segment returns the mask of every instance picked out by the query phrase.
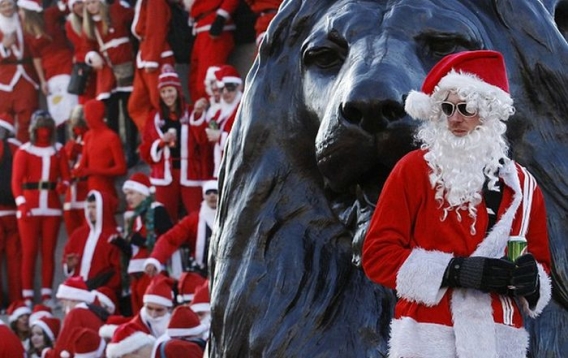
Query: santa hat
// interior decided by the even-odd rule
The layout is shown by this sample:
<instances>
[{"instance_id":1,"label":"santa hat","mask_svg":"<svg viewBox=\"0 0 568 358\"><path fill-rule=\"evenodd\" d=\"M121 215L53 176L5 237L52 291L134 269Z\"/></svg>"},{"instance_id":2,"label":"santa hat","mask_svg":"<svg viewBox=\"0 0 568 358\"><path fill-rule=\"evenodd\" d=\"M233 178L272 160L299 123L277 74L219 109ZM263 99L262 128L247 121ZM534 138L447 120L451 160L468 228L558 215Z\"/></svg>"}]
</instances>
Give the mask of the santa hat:
<instances>
[{"instance_id":1,"label":"santa hat","mask_svg":"<svg viewBox=\"0 0 568 358\"><path fill-rule=\"evenodd\" d=\"M189 336L199 336L209 328L201 323L198 315L190 308L187 306L183 305L175 308L172 314L166 331L167 335L173 338Z\"/></svg>"},{"instance_id":2,"label":"santa hat","mask_svg":"<svg viewBox=\"0 0 568 358\"><path fill-rule=\"evenodd\" d=\"M26 9L31 11L42 12L43 10L42 1L40 0L18 0L16 5L20 8Z\"/></svg>"},{"instance_id":3,"label":"santa hat","mask_svg":"<svg viewBox=\"0 0 568 358\"><path fill-rule=\"evenodd\" d=\"M0 127L2 127L9 131L9 132L13 134L15 133L14 120L12 116L8 113L1 113L0 116Z\"/></svg>"},{"instance_id":4,"label":"santa hat","mask_svg":"<svg viewBox=\"0 0 568 358\"><path fill-rule=\"evenodd\" d=\"M131 175L129 179L124 182L123 187L123 191L128 189L133 190L147 196L155 192L155 188L152 185L149 178L146 174L140 172L136 172Z\"/></svg>"},{"instance_id":5,"label":"santa hat","mask_svg":"<svg viewBox=\"0 0 568 358\"><path fill-rule=\"evenodd\" d=\"M204 81L205 89L208 95L212 97L213 93L211 86L211 82L216 81L217 79L215 75L215 72L221 68L217 66L211 66L206 70L206 75Z\"/></svg>"},{"instance_id":6,"label":"santa hat","mask_svg":"<svg viewBox=\"0 0 568 358\"><path fill-rule=\"evenodd\" d=\"M83 0L68 0L67 6L68 6L69 11L73 12L73 7L75 3L79 2L83 2Z\"/></svg>"},{"instance_id":7,"label":"santa hat","mask_svg":"<svg viewBox=\"0 0 568 358\"><path fill-rule=\"evenodd\" d=\"M111 311L111 314L115 312L117 303L117 298L115 292L107 286L103 286L96 289L96 290L92 291L95 295L100 303L102 304Z\"/></svg>"},{"instance_id":8,"label":"santa hat","mask_svg":"<svg viewBox=\"0 0 568 358\"><path fill-rule=\"evenodd\" d=\"M88 288L85 282L81 276L75 276L69 278L59 285L58 290L56 296L59 299L65 299L78 301L82 301L86 303L93 303L95 299L95 294L88 290Z\"/></svg>"},{"instance_id":9,"label":"santa hat","mask_svg":"<svg viewBox=\"0 0 568 358\"><path fill-rule=\"evenodd\" d=\"M193 300L196 289L203 284L206 280L204 277L197 273L193 272L183 272L180 277L178 283L178 294L177 299L178 303L182 303L189 302Z\"/></svg>"},{"instance_id":10,"label":"santa hat","mask_svg":"<svg viewBox=\"0 0 568 358\"><path fill-rule=\"evenodd\" d=\"M421 92L415 91L410 92L405 102L405 110L412 118L427 120L431 116L433 107L432 95L441 90L473 88L476 92L491 96L505 103L510 102L509 87L504 59L499 52L488 50L478 50L474 51L466 51L446 56L435 65L426 76L422 86Z\"/></svg>"},{"instance_id":11,"label":"santa hat","mask_svg":"<svg viewBox=\"0 0 568 358\"><path fill-rule=\"evenodd\" d=\"M242 84L242 80L237 70L233 66L227 65L223 65L215 72L215 76L217 81L217 85L220 87L224 87L226 84L231 83L238 84Z\"/></svg>"},{"instance_id":12,"label":"santa hat","mask_svg":"<svg viewBox=\"0 0 568 358\"><path fill-rule=\"evenodd\" d=\"M193 311L197 313L204 312L210 312L210 307L209 284L209 280L206 280L201 286L196 289L193 300L191 302L190 307Z\"/></svg>"},{"instance_id":13,"label":"santa hat","mask_svg":"<svg viewBox=\"0 0 568 358\"><path fill-rule=\"evenodd\" d=\"M118 327L113 336L106 349L107 358L119 358L125 355L136 351L145 346L153 345L155 341L154 337L140 330L143 329L133 322L129 322Z\"/></svg>"},{"instance_id":14,"label":"santa hat","mask_svg":"<svg viewBox=\"0 0 568 358\"><path fill-rule=\"evenodd\" d=\"M202 193L205 198L205 194L206 196L207 191L212 190L218 191L218 184L216 180L209 180L204 183L202 187Z\"/></svg>"},{"instance_id":15,"label":"santa hat","mask_svg":"<svg viewBox=\"0 0 568 358\"><path fill-rule=\"evenodd\" d=\"M168 86L172 86L180 90L182 87L180 79L173 66L169 64L162 65L161 73L158 79L158 89Z\"/></svg>"},{"instance_id":16,"label":"santa hat","mask_svg":"<svg viewBox=\"0 0 568 358\"><path fill-rule=\"evenodd\" d=\"M150 303L157 304L168 307L173 307L173 293L172 288L174 283L172 279L163 275L156 275L152 280L148 286L143 297L143 304Z\"/></svg>"},{"instance_id":17,"label":"santa hat","mask_svg":"<svg viewBox=\"0 0 568 358\"><path fill-rule=\"evenodd\" d=\"M43 317L53 317L52 310L49 306L42 304L38 304L34 306L34 307L29 318L29 321L33 323L34 321L38 320Z\"/></svg>"},{"instance_id":18,"label":"santa hat","mask_svg":"<svg viewBox=\"0 0 568 358\"><path fill-rule=\"evenodd\" d=\"M119 315L110 315L107 319L104 325L99 328L99 334L102 338L110 340L118 327L123 324L128 323L131 319L131 317L127 317Z\"/></svg>"},{"instance_id":19,"label":"santa hat","mask_svg":"<svg viewBox=\"0 0 568 358\"><path fill-rule=\"evenodd\" d=\"M60 330L61 324L60 319L53 317L42 317L34 321L31 321L31 326L38 326L42 329L53 343L57 338Z\"/></svg>"},{"instance_id":20,"label":"santa hat","mask_svg":"<svg viewBox=\"0 0 568 358\"><path fill-rule=\"evenodd\" d=\"M11 323L17 320L20 316L25 315L30 315L31 313L31 309L26 305L24 301L20 300L18 300L13 302L8 306L7 311L8 319L9 323Z\"/></svg>"},{"instance_id":21,"label":"santa hat","mask_svg":"<svg viewBox=\"0 0 568 358\"><path fill-rule=\"evenodd\" d=\"M76 331L72 344L75 358L98 358L104 356L105 345L105 341L92 329L83 327Z\"/></svg>"},{"instance_id":22,"label":"santa hat","mask_svg":"<svg viewBox=\"0 0 568 358\"><path fill-rule=\"evenodd\" d=\"M86 102L83 106L84 116L87 121L90 122L102 119L104 119L106 114L106 107L104 102L95 99L91 99Z\"/></svg>"}]
</instances>

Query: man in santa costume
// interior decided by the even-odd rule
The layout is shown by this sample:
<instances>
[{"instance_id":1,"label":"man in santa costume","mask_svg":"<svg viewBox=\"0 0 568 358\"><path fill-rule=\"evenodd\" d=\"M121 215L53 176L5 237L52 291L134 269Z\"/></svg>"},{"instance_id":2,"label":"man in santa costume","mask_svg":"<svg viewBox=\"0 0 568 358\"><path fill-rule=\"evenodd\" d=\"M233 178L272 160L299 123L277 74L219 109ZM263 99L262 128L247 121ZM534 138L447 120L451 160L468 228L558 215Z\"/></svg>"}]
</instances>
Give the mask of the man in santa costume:
<instances>
[{"instance_id":1,"label":"man in santa costume","mask_svg":"<svg viewBox=\"0 0 568 358\"><path fill-rule=\"evenodd\" d=\"M140 42L139 49L137 53L133 89L128 102L128 113L138 128L139 133L144 133L145 124L149 113L160 108L159 102L158 81L160 70L164 64L174 65L173 53L167 40L171 17L170 7L166 0L136 0L134 18L131 28L133 34Z\"/></svg>"},{"instance_id":2,"label":"man in santa costume","mask_svg":"<svg viewBox=\"0 0 568 358\"><path fill-rule=\"evenodd\" d=\"M17 139L13 138L14 130L14 122L12 116L7 113L0 113L0 138L1 142L0 147L0 269L3 265L4 259L6 264L6 273L0 276L7 278L8 296L8 302L14 302L22 298L21 285L21 249L20 238L17 225L16 213L17 209L11 187L12 168L14 155L21 143ZM2 298L0 294L0 308L2 305Z\"/></svg>"},{"instance_id":3,"label":"man in santa costume","mask_svg":"<svg viewBox=\"0 0 568 358\"><path fill-rule=\"evenodd\" d=\"M142 331L137 322L129 322L118 327L113 335L111 340L108 344L106 350L106 357L109 358L137 357L151 357L151 354L156 338L149 334Z\"/></svg>"},{"instance_id":4,"label":"man in santa costume","mask_svg":"<svg viewBox=\"0 0 568 358\"><path fill-rule=\"evenodd\" d=\"M0 0L0 99L0 113L8 113L14 116L17 132L16 138L23 143L29 141L29 135L28 131L31 115L38 107L38 85L37 75L33 66L31 54L27 45L24 41L23 30L16 9L15 0Z\"/></svg>"},{"instance_id":5,"label":"man in santa costume","mask_svg":"<svg viewBox=\"0 0 568 358\"><path fill-rule=\"evenodd\" d=\"M220 166L226 143L236 117L236 114L242 97L243 83L241 78L236 69L229 65L223 65L215 74L217 78L217 85L221 91L221 103L220 108L210 121L209 127L205 129L209 141L214 144L214 177L217 178L219 174Z\"/></svg>"},{"instance_id":6,"label":"man in santa costume","mask_svg":"<svg viewBox=\"0 0 568 358\"><path fill-rule=\"evenodd\" d=\"M178 306L173 311L165 334L158 338L154 346L152 357L160 358L173 357L200 358L204 357L204 351L206 343L201 337L208 328L200 322L199 318L196 313L191 310L188 306Z\"/></svg>"},{"instance_id":7,"label":"man in santa costume","mask_svg":"<svg viewBox=\"0 0 568 358\"><path fill-rule=\"evenodd\" d=\"M192 259L199 270L207 277L207 262L210 237L211 237L215 219L218 197L217 181L212 180L206 182L203 186L203 199L199 212L193 212L185 217L167 232L163 234L150 256L145 262L145 272L150 276L154 276L163 269L165 264L182 245L187 245L190 249Z\"/></svg>"},{"instance_id":8,"label":"man in santa costume","mask_svg":"<svg viewBox=\"0 0 568 358\"><path fill-rule=\"evenodd\" d=\"M109 239L114 235L118 235L117 224L114 216L118 203L116 199L108 194L93 190L88 193L84 213L87 222L72 234L65 245L63 252L63 259L64 275L69 276L80 276L88 283L89 288L107 287L116 295L121 294L120 259L120 252L118 248L110 243Z\"/></svg>"},{"instance_id":9,"label":"man in santa costume","mask_svg":"<svg viewBox=\"0 0 568 358\"><path fill-rule=\"evenodd\" d=\"M55 262L54 256L59 230L61 225L62 207L60 196L64 194L69 184L70 177L69 168L66 155L61 144L55 142L55 123L48 112L42 110L34 112L30 129L30 142L26 143L19 147L14 156L12 181L11 185L17 207L18 229L20 234L22 247L22 279L23 297L29 305L34 297L33 286L37 253L41 251L42 261L42 269L41 296L44 303L52 304L51 299Z\"/></svg>"},{"instance_id":10,"label":"man in santa costume","mask_svg":"<svg viewBox=\"0 0 568 358\"><path fill-rule=\"evenodd\" d=\"M204 81L208 68L220 64L225 64L230 54L234 47L234 38L233 32L236 28L232 16L239 4L239 0L205 0L201 1L194 1L190 9L190 16L193 23L193 29L195 37L190 60L190 69L188 81L188 86L191 100L193 101L206 96Z\"/></svg>"},{"instance_id":11,"label":"man in santa costume","mask_svg":"<svg viewBox=\"0 0 568 358\"><path fill-rule=\"evenodd\" d=\"M505 137L507 119L514 113L513 101L510 96L505 63L501 53L487 50L461 52L444 57L426 76L421 91L410 91L404 108L411 117L424 121L416 136L422 144L420 149L410 152L398 162L384 185L364 243L362 260L364 271L371 280L396 290L399 298L391 324L390 357L526 357L529 337L523 326L523 313L531 317L537 317L551 299L550 262L545 206L543 195L534 178L526 169L508 157L509 147ZM512 246L517 239L527 242L526 253L513 257Z\"/></svg>"}]
</instances>

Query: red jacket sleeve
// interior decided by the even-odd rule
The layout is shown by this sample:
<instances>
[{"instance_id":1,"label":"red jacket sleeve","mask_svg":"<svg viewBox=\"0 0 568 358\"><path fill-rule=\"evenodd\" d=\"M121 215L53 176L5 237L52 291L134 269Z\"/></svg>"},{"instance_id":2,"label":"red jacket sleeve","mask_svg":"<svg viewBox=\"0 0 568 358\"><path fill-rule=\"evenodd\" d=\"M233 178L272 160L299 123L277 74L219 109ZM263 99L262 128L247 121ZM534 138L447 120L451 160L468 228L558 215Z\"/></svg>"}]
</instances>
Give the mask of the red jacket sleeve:
<instances>
[{"instance_id":1,"label":"red jacket sleeve","mask_svg":"<svg viewBox=\"0 0 568 358\"><path fill-rule=\"evenodd\" d=\"M162 264L183 244L188 243L191 247L192 252L194 252L197 233L198 217L198 212L192 212L159 238L154 248L150 257L156 259Z\"/></svg>"}]
</instances>

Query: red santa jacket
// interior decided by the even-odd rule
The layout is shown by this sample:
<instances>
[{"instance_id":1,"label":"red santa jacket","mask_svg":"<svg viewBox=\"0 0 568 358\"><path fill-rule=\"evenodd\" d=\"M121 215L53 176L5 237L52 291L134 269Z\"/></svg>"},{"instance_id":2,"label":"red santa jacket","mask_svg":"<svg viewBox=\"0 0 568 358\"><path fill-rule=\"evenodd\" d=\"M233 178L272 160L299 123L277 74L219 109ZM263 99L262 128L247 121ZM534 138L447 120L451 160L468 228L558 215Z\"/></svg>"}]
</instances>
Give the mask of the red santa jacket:
<instances>
[{"instance_id":1,"label":"red santa jacket","mask_svg":"<svg viewBox=\"0 0 568 358\"><path fill-rule=\"evenodd\" d=\"M163 234L157 243L150 257L146 260L145 265L152 264L159 272L162 266L181 245L186 244L190 247L192 256L198 264L204 267L206 266L207 257L205 257L207 238L207 230L211 231L214 226L214 223L216 210L211 208L203 201L199 212L193 212L185 217L167 232Z\"/></svg>"},{"instance_id":2,"label":"red santa jacket","mask_svg":"<svg viewBox=\"0 0 568 358\"><path fill-rule=\"evenodd\" d=\"M266 31L269 24L276 14L280 5L282 2L282 0L246 0L252 11L257 15L257 19L255 25L255 29L257 37Z\"/></svg>"},{"instance_id":3,"label":"red santa jacket","mask_svg":"<svg viewBox=\"0 0 568 358\"><path fill-rule=\"evenodd\" d=\"M218 127L221 131L221 135L214 147L214 176L217 177L220 169L220 165L224 151L225 146L236 117L237 112L242 96L242 92L238 92L233 102L229 104L221 100L221 104L220 108L211 120L216 122Z\"/></svg>"},{"instance_id":4,"label":"red santa jacket","mask_svg":"<svg viewBox=\"0 0 568 358\"><path fill-rule=\"evenodd\" d=\"M86 51L82 47L82 31L78 33L74 30L71 21L69 16L65 24L65 31L67 38L71 43L73 47L74 53L74 62L79 62L84 63L85 59Z\"/></svg>"},{"instance_id":5,"label":"red santa jacket","mask_svg":"<svg viewBox=\"0 0 568 358\"><path fill-rule=\"evenodd\" d=\"M13 331L0 319L0 337L2 337L2 340L0 344L0 357L5 358L18 357L18 358L27 356L22 343Z\"/></svg>"},{"instance_id":6,"label":"red santa jacket","mask_svg":"<svg viewBox=\"0 0 568 358\"><path fill-rule=\"evenodd\" d=\"M83 209L85 204L84 201L88 192L86 177L82 177L78 178L72 178L71 182L65 194L64 204L63 206L64 210ZM65 152L70 163L70 168L73 169L77 166L80 161L82 148L84 143L82 137L78 137L77 139L69 139L66 143L64 147Z\"/></svg>"},{"instance_id":7,"label":"red santa jacket","mask_svg":"<svg viewBox=\"0 0 568 358\"><path fill-rule=\"evenodd\" d=\"M0 14L0 91L11 92L18 81L22 80L30 82L36 88L38 88L37 79L37 75L34 68L31 54L23 32L22 25L16 12L11 19L6 18ZM11 22L16 21L16 43L6 49L2 43L4 36L2 31L3 23Z\"/></svg>"},{"instance_id":8,"label":"red santa jacket","mask_svg":"<svg viewBox=\"0 0 568 358\"><path fill-rule=\"evenodd\" d=\"M97 211L97 218L94 224L87 219L85 224L73 232L65 245L63 253L63 259L64 273L68 276L82 276L85 281L111 272L112 274L108 280L104 285L119 293L121 288L120 271L120 253L119 249L108 241L109 237L118 234L116 221L114 215L117 208L117 200L113 197L107 194L92 190L89 194L95 195ZM69 271L66 265L66 257L70 254L76 254L80 257L77 265L73 270Z\"/></svg>"},{"instance_id":9,"label":"red santa jacket","mask_svg":"<svg viewBox=\"0 0 568 358\"><path fill-rule=\"evenodd\" d=\"M453 257L481 256L499 258L505 256L508 238L514 235L525 236L528 242L528 250L537 259L540 275L540 298L534 310L530 310L524 298L519 299L523 309L532 317L540 313L551 297L550 280L548 276L550 261L546 217L543 196L531 175L515 162L508 162L499 174L504 184L502 201L498 211L498 220L489 234L485 236L488 220L485 201L478 205L476 222L464 212L460 219L452 210L442 222L443 211L435 197L428 175L430 171L421 149L410 153L398 162L384 186L370 225L363 247L363 269L373 281L397 290L398 299L391 328L391 353L395 356L416 356L418 351L424 356L454 356L456 349L477 350L479 356L519 357L524 356L528 341L517 302L508 296L465 289L440 288L447 265ZM474 236L469 232L473 224L476 229ZM419 337L408 332L421 332Z\"/></svg>"},{"instance_id":10,"label":"red santa jacket","mask_svg":"<svg viewBox=\"0 0 568 358\"><path fill-rule=\"evenodd\" d=\"M31 211L32 215L53 216L58 216L62 213L59 195L55 190L56 186L59 182L69 182L70 178L70 174L66 155L61 144L57 143L53 146L45 147L36 147L29 142L22 145L16 152L14 157L12 181L12 189L15 199L17 205L25 203L27 210Z\"/></svg>"},{"instance_id":11,"label":"red santa jacket","mask_svg":"<svg viewBox=\"0 0 568 358\"><path fill-rule=\"evenodd\" d=\"M16 205L14 201L8 202L10 196L8 192L12 193L11 184L11 179L13 167L13 162L14 156L21 143L14 138L8 138L0 142L0 184L3 195L2 196L2 201L0 201L0 216L16 216Z\"/></svg>"},{"instance_id":12,"label":"red santa jacket","mask_svg":"<svg viewBox=\"0 0 568 358\"><path fill-rule=\"evenodd\" d=\"M71 74L73 53L66 36L64 28L65 14L59 10L57 6L51 6L43 11L47 36L34 37L30 35L26 35L26 40L29 45L32 57L35 58L41 58L46 81L57 75L66 74Z\"/></svg>"},{"instance_id":13,"label":"red santa jacket","mask_svg":"<svg viewBox=\"0 0 568 358\"><path fill-rule=\"evenodd\" d=\"M217 15L223 16L226 20L223 30L227 31L237 29L232 18L232 15L238 6L240 0L201 0L196 2L191 6L190 15L194 23L194 32L197 33L204 32L209 30Z\"/></svg>"},{"instance_id":14,"label":"red santa jacket","mask_svg":"<svg viewBox=\"0 0 568 358\"><path fill-rule=\"evenodd\" d=\"M184 186L200 186L203 181L211 179L213 174L212 147L207 140L204 130L208 124L202 121L200 125L190 125L188 118L189 108L181 119L181 130L179 134L180 156L180 184ZM172 166L169 146L160 146L164 133L161 126L162 121L159 111L154 111L146 122L145 131L142 142L139 149L141 157L151 166L150 180L153 185L162 186L166 186L172 183L172 177L171 172Z\"/></svg>"},{"instance_id":15,"label":"red santa jacket","mask_svg":"<svg viewBox=\"0 0 568 358\"><path fill-rule=\"evenodd\" d=\"M173 53L167 40L167 35L171 18L171 10L166 0L137 0L131 29L133 34L140 40L139 49L136 60L138 69L147 67L154 68L158 68L167 59L168 63L173 63Z\"/></svg>"}]
</instances>

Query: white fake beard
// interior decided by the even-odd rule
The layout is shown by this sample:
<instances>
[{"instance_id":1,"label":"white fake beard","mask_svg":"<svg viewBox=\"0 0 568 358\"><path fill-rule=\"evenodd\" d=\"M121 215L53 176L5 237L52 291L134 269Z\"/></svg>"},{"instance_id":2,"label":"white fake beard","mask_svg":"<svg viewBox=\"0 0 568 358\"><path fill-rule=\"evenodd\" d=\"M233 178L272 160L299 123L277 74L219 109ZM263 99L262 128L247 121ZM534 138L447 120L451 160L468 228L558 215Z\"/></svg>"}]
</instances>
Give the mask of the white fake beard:
<instances>
[{"instance_id":1,"label":"white fake beard","mask_svg":"<svg viewBox=\"0 0 568 358\"><path fill-rule=\"evenodd\" d=\"M16 12L12 17L7 17L3 15L0 14L0 31L4 34L9 34L14 33L16 32L19 25L18 16Z\"/></svg>"},{"instance_id":2,"label":"white fake beard","mask_svg":"<svg viewBox=\"0 0 568 358\"><path fill-rule=\"evenodd\" d=\"M164 315L160 317L154 318L147 314L145 306L141 310L141 315L143 320L149 324L152 332L152 335L157 338L161 336L166 332L171 316L169 312Z\"/></svg>"},{"instance_id":3,"label":"white fake beard","mask_svg":"<svg viewBox=\"0 0 568 358\"><path fill-rule=\"evenodd\" d=\"M482 202L482 189L487 177L489 181L489 189L496 189L495 185L498 180L498 170L503 165L499 161L507 156L508 146L502 134L506 128L504 124L500 122L479 125L474 131L463 137L456 137L448 130L447 121L427 121L416 137L423 142L422 148L428 150L424 157L432 171L429 176L431 185L435 190L435 198L442 204L444 212L443 221L447 216L449 211L455 210L457 217L461 219L460 210L467 210L469 216L474 219L474 227L477 211L476 206ZM472 234L476 233L473 226Z\"/></svg>"}]
</instances>

